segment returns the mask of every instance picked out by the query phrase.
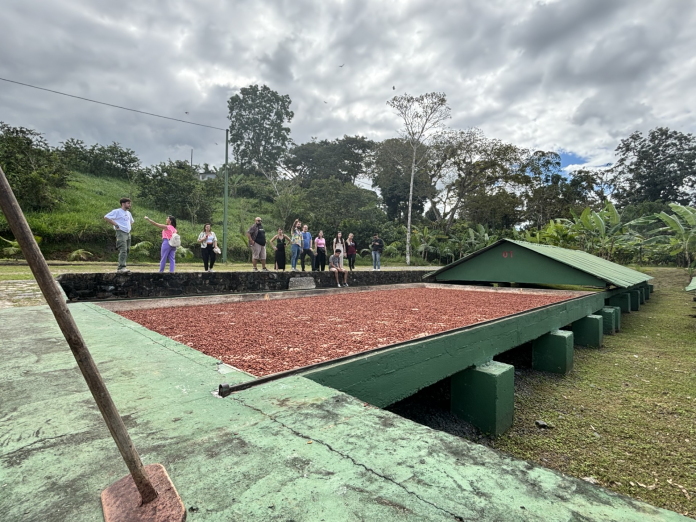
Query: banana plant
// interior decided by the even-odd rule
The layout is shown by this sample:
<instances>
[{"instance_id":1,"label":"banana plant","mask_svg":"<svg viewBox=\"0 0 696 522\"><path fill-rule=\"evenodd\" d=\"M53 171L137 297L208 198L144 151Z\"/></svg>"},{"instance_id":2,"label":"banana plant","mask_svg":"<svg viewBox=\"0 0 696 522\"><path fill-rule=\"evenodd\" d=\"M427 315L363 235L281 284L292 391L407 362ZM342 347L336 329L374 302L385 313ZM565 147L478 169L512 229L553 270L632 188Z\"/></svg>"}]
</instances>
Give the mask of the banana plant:
<instances>
[{"instance_id":1,"label":"banana plant","mask_svg":"<svg viewBox=\"0 0 696 522\"><path fill-rule=\"evenodd\" d=\"M670 215L663 211L654 216L667 226L658 231L669 232L672 234L667 237L671 248L670 255L674 255L683 254L685 261L685 266L689 268L692 264L691 255L696 245L696 208L675 204L669 204L674 214Z\"/></svg>"}]
</instances>

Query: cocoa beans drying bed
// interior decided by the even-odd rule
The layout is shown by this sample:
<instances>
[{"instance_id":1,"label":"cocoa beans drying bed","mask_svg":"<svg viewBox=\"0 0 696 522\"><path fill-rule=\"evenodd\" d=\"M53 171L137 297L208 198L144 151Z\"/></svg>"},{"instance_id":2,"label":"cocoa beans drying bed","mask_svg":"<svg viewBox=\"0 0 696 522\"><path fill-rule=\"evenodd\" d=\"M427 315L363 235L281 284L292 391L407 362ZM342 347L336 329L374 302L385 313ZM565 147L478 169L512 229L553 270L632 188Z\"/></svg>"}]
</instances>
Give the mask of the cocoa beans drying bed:
<instances>
[{"instance_id":1,"label":"cocoa beans drying bed","mask_svg":"<svg viewBox=\"0 0 696 522\"><path fill-rule=\"evenodd\" d=\"M565 300L573 296L562 294L546 294L468 291L425 288L355 292L310 297L197 306L124 311L119 314L152 330L259 377L340 357L497 318Z\"/></svg>"}]
</instances>

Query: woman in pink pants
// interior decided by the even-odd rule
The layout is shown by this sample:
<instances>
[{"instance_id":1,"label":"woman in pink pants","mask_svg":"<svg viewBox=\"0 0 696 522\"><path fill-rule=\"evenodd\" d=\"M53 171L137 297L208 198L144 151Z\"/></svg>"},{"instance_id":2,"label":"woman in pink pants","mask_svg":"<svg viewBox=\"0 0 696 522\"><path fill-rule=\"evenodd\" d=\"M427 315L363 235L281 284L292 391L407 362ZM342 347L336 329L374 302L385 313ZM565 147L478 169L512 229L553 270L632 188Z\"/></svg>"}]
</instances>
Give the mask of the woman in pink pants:
<instances>
[{"instance_id":1,"label":"woman in pink pants","mask_svg":"<svg viewBox=\"0 0 696 522\"><path fill-rule=\"evenodd\" d=\"M145 216L145 219L153 225L161 229L162 229L162 238L161 255L160 268L159 272L163 272L168 259L171 274L175 271L175 256L177 248L169 245L169 241L174 233L177 233L176 226L176 218L172 216L168 216L165 224L160 224L153 221L149 217Z\"/></svg>"}]
</instances>

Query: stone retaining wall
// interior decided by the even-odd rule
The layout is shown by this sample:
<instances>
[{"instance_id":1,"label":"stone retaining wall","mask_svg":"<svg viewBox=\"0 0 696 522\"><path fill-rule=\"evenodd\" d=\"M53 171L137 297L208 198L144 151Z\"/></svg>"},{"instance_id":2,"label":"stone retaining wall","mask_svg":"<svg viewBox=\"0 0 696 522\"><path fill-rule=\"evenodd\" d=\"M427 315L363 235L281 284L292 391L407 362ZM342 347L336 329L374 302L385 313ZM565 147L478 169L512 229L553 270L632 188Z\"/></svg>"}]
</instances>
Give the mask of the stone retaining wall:
<instances>
[{"instance_id":1,"label":"stone retaining wall","mask_svg":"<svg viewBox=\"0 0 696 522\"><path fill-rule=\"evenodd\" d=\"M317 288L331 288L336 286L334 276L329 272L221 272L207 273L203 272L159 273L133 272L129 274L105 273L79 274L80 273L63 274L56 278L70 301L95 301L115 299L151 298L175 296L189 296L288 290L290 279L302 277L312 278ZM349 273L348 282L350 286L367 286L427 282L424 278L429 272L421 270L401 270L397 271L355 271Z\"/></svg>"}]
</instances>

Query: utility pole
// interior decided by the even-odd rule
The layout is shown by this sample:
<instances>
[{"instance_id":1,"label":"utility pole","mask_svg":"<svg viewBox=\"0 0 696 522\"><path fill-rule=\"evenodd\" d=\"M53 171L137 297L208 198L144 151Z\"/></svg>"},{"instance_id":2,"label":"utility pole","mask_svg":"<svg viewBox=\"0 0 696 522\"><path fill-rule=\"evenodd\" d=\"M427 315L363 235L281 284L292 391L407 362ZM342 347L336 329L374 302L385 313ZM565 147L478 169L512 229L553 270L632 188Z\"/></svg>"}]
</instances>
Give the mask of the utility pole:
<instances>
[{"instance_id":1,"label":"utility pole","mask_svg":"<svg viewBox=\"0 0 696 522\"><path fill-rule=\"evenodd\" d=\"M192 168L193 164L193 149L191 149L191 154L190 165Z\"/></svg>"},{"instance_id":2,"label":"utility pole","mask_svg":"<svg viewBox=\"0 0 696 522\"><path fill-rule=\"evenodd\" d=\"M228 159L229 137L229 129L226 129L225 148L225 161L224 184L224 195L223 200L224 200L223 223L223 246L222 257L223 263L227 263L227 245L228 205Z\"/></svg>"}]
</instances>

